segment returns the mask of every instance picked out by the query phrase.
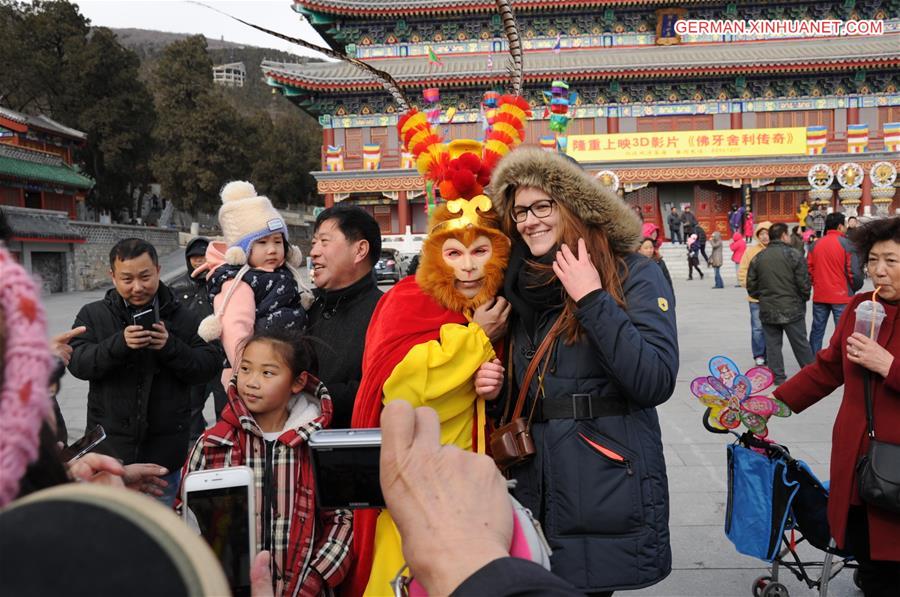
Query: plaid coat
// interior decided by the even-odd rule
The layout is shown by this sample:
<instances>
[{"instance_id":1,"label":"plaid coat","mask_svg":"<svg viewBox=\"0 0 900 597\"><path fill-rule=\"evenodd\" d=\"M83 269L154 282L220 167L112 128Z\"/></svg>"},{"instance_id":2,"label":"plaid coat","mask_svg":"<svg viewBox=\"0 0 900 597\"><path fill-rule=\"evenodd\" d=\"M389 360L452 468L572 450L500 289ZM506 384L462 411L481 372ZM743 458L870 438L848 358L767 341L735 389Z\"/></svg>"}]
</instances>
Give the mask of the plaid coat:
<instances>
[{"instance_id":1,"label":"plaid coat","mask_svg":"<svg viewBox=\"0 0 900 597\"><path fill-rule=\"evenodd\" d=\"M352 515L348 510L316 511L314 480L310 455L306 443L312 433L325 427L330 421L332 413L331 399L324 384L311 375L310 380L301 395L318 407L318 417L290 429L291 416L285 430L275 443L271 462L266 462L266 446L262 432L251 414L237 395L234 383L229 384L228 393L229 401L218 423L205 431L195 444L182 471L182 477L193 471L244 465L253 469L256 483L257 552L262 550L264 515L264 480L269 465L275 486L271 490L271 546L275 595L311 597L323 593L328 593L343 580L350 566L349 550L352 536Z\"/></svg>"}]
</instances>

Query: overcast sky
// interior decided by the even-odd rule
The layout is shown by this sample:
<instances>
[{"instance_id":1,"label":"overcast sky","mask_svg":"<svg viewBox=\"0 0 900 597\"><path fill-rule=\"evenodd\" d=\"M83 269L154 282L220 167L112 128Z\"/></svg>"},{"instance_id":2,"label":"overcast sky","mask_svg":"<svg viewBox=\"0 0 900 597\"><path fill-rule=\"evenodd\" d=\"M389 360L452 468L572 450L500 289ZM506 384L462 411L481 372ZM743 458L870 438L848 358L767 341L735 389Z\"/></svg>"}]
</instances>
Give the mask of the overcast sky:
<instances>
[{"instance_id":1,"label":"overcast sky","mask_svg":"<svg viewBox=\"0 0 900 597\"><path fill-rule=\"evenodd\" d=\"M84 16L91 20L92 25L114 28L131 28L150 29L178 33L202 34L209 38L218 39L255 46L273 48L302 55L323 56L246 26L203 6L181 0L81 0L75 2ZM291 0L204 0L205 3L244 20L293 37L301 38L310 42L324 45L322 39L300 14L293 11Z\"/></svg>"}]
</instances>

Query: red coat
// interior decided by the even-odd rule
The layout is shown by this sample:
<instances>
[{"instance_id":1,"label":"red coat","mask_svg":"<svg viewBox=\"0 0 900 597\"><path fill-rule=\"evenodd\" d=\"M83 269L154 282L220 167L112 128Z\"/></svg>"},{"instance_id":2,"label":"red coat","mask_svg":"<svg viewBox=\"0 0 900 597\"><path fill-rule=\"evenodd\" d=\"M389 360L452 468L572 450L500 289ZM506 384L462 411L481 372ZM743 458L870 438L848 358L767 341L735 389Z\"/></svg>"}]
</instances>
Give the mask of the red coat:
<instances>
[{"instance_id":1,"label":"red coat","mask_svg":"<svg viewBox=\"0 0 900 597\"><path fill-rule=\"evenodd\" d=\"M848 250L849 246L842 233L836 230L830 230L810 249L807 259L808 268L813 288L813 303L848 304L853 294L863 285L862 272L858 259Z\"/></svg>"},{"instance_id":2,"label":"red coat","mask_svg":"<svg viewBox=\"0 0 900 597\"><path fill-rule=\"evenodd\" d=\"M735 232L732 238L732 240L729 246L732 252L732 261L735 263L740 264L742 258L747 247L746 242L740 232Z\"/></svg>"},{"instance_id":3,"label":"red coat","mask_svg":"<svg viewBox=\"0 0 900 597\"><path fill-rule=\"evenodd\" d=\"M830 474L830 496L828 506L828 517L832 534L839 546L843 547L849 506L862 504L858 494L855 467L859 457L867 452L866 414L863 384L863 368L846 359L846 340L854 331L856 305L872 297L870 292L854 296L844 311L828 347L818 353L816 361L803 369L774 392L774 396L785 402L796 412L801 412L844 385L844 395L833 426ZM887 377L872 373L873 385L875 432L878 440L900 445L900 307L882 302L886 312L878 337L878 343L896 357ZM871 559L900 561L900 515L868 506Z\"/></svg>"}]
</instances>

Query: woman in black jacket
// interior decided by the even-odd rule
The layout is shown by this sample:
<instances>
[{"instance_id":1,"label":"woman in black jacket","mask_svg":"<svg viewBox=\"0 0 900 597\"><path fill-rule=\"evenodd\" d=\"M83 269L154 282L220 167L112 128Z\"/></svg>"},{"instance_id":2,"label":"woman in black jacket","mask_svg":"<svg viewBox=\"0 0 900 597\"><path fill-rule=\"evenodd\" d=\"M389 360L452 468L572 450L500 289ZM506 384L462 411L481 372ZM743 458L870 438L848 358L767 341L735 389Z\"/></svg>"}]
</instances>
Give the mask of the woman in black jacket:
<instances>
[{"instance_id":1,"label":"woman in black jacket","mask_svg":"<svg viewBox=\"0 0 900 597\"><path fill-rule=\"evenodd\" d=\"M503 292L513 306L508 363L513 383L507 396L515 396L536 348L561 317L560 332L531 381L524 412L530 419L537 455L508 471L517 482L514 495L538 517L553 549L552 570L586 593L609 595L613 590L641 588L659 582L671 571L667 479L656 406L669 399L675 386L679 360L673 294L659 267L636 253L641 225L628 206L568 158L536 149L517 149L503 159L492 176L492 200L505 221L513 246ZM486 383L496 372L478 373L475 386L486 398L498 395L500 385Z\"/></svg>"}]
</instances>

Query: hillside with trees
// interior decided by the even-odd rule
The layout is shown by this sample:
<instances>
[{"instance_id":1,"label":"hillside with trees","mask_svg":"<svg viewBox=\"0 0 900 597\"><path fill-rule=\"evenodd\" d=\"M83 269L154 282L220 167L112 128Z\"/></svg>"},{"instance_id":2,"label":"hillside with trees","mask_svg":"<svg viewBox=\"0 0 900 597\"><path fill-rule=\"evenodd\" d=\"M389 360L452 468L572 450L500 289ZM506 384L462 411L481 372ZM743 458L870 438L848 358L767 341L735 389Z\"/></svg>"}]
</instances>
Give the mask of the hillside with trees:
<instances>
[{"instance_id":1,"label":"hillside with trees","mask_svg":"<svg viewBox=\"0 0 900 597\"><path fill-rule=\"evenodd\" d=\"M287 61L309 60L276 50L250 47L188 35L92 27L75 5L63 0L36 0L30 3L0 0L0 64L4 65L0 85L0 105L31 114L43 114L88 134L88 144L75 155L85 173L97 182L86 201L93 209L110 211L117 220L131 219L135 205L132 198L156 182L162 186L162 198L172 200L177 208L193 213L215 211L218 206L218 189L230 179L249 179L278 205L316 202L315 182L309 172L320 168L321 130L316 121L273 92L262 79L259 63L264 59ZM213 85L212 64L244 61L249 79L243 88L229 88Z\"/></svg>"}]
</instances>

